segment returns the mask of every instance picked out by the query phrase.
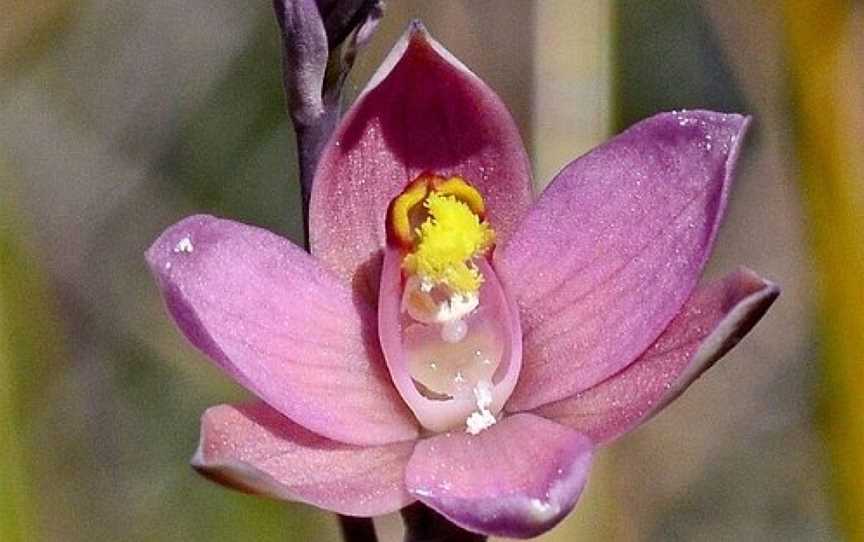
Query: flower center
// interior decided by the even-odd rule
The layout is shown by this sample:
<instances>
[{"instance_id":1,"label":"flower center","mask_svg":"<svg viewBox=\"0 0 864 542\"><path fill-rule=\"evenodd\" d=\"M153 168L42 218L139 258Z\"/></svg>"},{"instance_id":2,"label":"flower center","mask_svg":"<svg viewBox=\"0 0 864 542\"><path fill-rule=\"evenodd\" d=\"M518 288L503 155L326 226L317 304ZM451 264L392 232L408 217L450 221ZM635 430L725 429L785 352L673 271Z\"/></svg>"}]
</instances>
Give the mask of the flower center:
<instances>
[{"instance_id":1,"label":"flower center","mask_svg":"<svg viewBox=\"0 0 864 542\"><path fill-rule=\"evenodd\" d=\"M495 241L495 232L485 220L485 204L479 192L462 178L421 175L392 202L388 216L388 228L391 242L399 248L400 266L404 280L399 306L402 349L409 374L417 392L428 400L439 402L457 400L469 408L462 408L462 422L470 433L476 433L495 423L495 416L503 405L503 400L495 401L496 374L504 356L506 336L500 323L500 303L484 303L485 282L492 269L485 260ZM441 429L433 424L426 424L428 428Z\"/></svg>"}]
</instances>

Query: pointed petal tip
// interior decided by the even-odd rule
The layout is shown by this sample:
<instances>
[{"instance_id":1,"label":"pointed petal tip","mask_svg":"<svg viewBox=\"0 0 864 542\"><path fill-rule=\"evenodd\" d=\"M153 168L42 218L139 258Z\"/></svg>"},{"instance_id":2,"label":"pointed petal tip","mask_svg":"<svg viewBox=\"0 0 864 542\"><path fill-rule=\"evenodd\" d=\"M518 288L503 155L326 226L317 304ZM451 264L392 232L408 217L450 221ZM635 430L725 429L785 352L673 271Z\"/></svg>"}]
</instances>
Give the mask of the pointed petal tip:
<instances>
[{"instance_id":1,"label":"pointed petal tip","mask_svg":"<svg viewBox=\"0 0 864 542\"><path fill-rule=\"evenodd\" d=\"M779 285L762 277L754 271L741 265L732 275L722 281L730 285L739 284L740 292L749 292L738 296L730 295L727 308L728 312L726 316L702 343L694 357L714 360L706 363L703 372L735 346L759 321L778 298L781 292Z\"/></svg>"},{"instance_id":2,"label":"pointed petal tip","mask_svg":"<svg viewBox=\"0 0 864 542\"><path fill-rule=\"evenodd\" d=\"M170 270L171 266L167 264L171 261L172 257L182 252L194 251L194 242L192 245L191 233L205 223L217 219L209 215L192 215L182 219L162 232L145 252L145 259L152 272L158 279L166 270ZM182 241L188 238L188 242Z\"/></svg>"},{"instance_id":3,"label":"pointed petal tip","mask_svg":"<svg viewBox=\"0 0 864 542\"><path fill-rule=\"evenodd\" d=\"M199 443L189 462L191 467L200 475L207 479L224 487L249 494L276 497L278 493L275 482L267 479L266 475L240 461L223 459L216 457L207 451L211 436L218 433L218 427L212 422L228 413L235 414L227 405L218 405L207 408L202 414L200 420Z\"/></svg>"},{"instance_id":4,"label":"pointed petal tip","mask_svg":"<svg viewBox=\"0 0 864 542\"><path fill-rule=\"evenodd\" d=\"M220 461L208 461L200 442L198 447L190 460L190 465L198 474L214 483L233 490L252 495L274 498L280 498L280 491L277 483L268 476L240 462Z\"/></svg>"},{"instance_id":5,"label":"pointed petal tip","mask_svg":"<svg viewBox=\"0 0 864 542\"><path fill-rule=\"evenodd\" d=\"M226 417L235 417L244 407L236 410L227 404L208 407L200 417L199 443L189 462L191 467L201 476L221 486L247 494L286 500L284 489L270 476L235 457L220 457L219 452L208 453L208 447L212 447L212 436L221 433L216 420L225 421ZM238 439L242 438L242 430L231 433L232 437ZM223 436L222 446L226 442Z\"/></svg>"},{"instance_id":6,"label":"pointed petal tip","mask_svg":"<svg viewBox=\"0 0 864 542\"><path fill-rule=\"evenodd\" d=\"M425 39L430 37L428 30L424 23L419 19L413 19L409 24L408 28L406 32L409 35L413 38L418 38Z\"/></svg>"},{"instance_id":7,"label":"pointed petal tip","mask_svg":"<svg viewBox=\"0 0 864 542\"><path fill-rule=\"evenodd\" d=\"M668 122L681 128L691 128L704 131L725 137L729 154L734 154L735 147L740 146L740 143L753 121L753 116L746 114L721 112L709 110L695 109L690 110L686 109L658 113L649 118L643 120L637 125L661 125Z\"/></svg>"},{"instance_id":8,"label":"pointed petal tip","mask_svg":"<svg viewBox=\"0 0 864 542\"><path fill-rule=\"evenodd\" d=\"M423 22L419 19L413 19L374 74L361 94L361 97L377 87L395 68L399 64L422 55L431 53L460 71L476 79L480 78L438 41L434 37Z\"/></svg>"},{"instance_id":9,"label":"pointed petal tip","mask_svg":"<svg viewBox=\"0 0 864 542\"><path fill-rule=\"evenodd\" d=\"M656 114L650 121L670 117L681 127L694 126L721 139L717 143L725 144L728 157L726 162L732 164L736 161L743 141L753 121L753 116L745 114L720 112L708 110L682 110Z\"/></svg>"},{"instance_id":10,"label":"pointed petal tip","mask_svg":"<svg viewBox=\"0 0 864 542\"><path fill-rule=\"evenodd\" d=\"M416 45L421 45L427 42L426 37L428 34L424 25L417 18L408 24L409 25L387 54L355 101L355 104L361 102L362 99L376 88L391 74L397 65L403 61L409 51L415 48Z\"/></svg>"},{"instance_id":11,"label":"pointed petal tip","mask_svg":"<svg viewBox=\"0 0 864 542\"><path fill-rule=\"evenodd\" d=\"M775 299L779 296L782 290L778 284L770 280L763 277L755 271L748 267L740 264L735 271L741 282L750 285L754 292L762 290L765 296Z\"/></svg>"},{"instance_id":12,"label":"pointed petal tip","mask_svg":"<svg viewBox=\"0 0 864 542\"><path fill-rule=\"evenodd\" d=\"M191 467L197 471L199 468L203 468L205 465L204 453L201 444L201 440L199 437L199 443L195 451L189 461Z\"/></svg>"},{"instance_id":13,"label":"pointed petal tip","mask_svg":"<svg viewBox=\"0 0 864 542\"><path fill-rule=\"evenodd\" d=\"M416 60L424 54L430 52L448 64L478 81L485 87L485 83L468 67L435 38L423 22L419 19L414 19L409 24L379 66L355 102L359 102L361 98L376 88L394 69L400 63L411 60ZM486 90L491 92L491 88Z\"/></svg>"},{"instance_id":14,"label":"pointed petal tip","mask_svg":"<svg viewBox=\"0 0 864 542\"><path fill-rule=\"evenodd\" d=\"M747 327L745 333L764 315L781 293L781 289L779 285L763 277L753 270L740 264L734 272L717 282L735 286L735 293L729 293L725 308L729 313L728 317L732 317L736 311L749 313L753 323Z\"/></svg>"}]
</instances>

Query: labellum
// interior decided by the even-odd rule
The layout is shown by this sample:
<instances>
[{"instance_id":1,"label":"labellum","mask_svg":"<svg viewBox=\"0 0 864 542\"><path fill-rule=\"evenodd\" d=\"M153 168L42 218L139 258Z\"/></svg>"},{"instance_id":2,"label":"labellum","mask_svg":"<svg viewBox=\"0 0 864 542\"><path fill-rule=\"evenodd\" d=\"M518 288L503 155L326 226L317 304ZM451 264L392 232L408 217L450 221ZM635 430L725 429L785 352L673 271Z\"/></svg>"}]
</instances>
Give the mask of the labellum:
<instances>
[{"instance_id":1,"label":"labellum","mask_svg":"<svg viewBox=\"0 0 864 542\"><path fill-rule=\"evenodd\" d=\"M464 427L469 433L476 434L494 424L515 385L521 365L521 343L518 317L488 260L494 247L495 233L492 224L486 222L483 195L466 180L458 176L445 177L424 173L412 182L391 203L387 217L388 239L381 279L379 306L379 331L382 348L396 387L423 427L434 433Z\"/></svg>"}]
</instances>

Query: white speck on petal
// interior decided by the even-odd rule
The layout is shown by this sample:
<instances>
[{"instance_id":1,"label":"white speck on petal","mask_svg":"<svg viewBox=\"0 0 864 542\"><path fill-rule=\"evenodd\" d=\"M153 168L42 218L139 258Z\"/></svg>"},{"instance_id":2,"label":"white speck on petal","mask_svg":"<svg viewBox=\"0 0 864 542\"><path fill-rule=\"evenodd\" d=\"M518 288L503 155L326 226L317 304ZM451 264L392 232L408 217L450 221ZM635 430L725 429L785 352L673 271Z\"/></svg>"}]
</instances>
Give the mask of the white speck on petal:
<instances>
[{"instance_id":1,"label":"white speck on petal","mask_svg":"<svg viewBox=\"0 0 864 542\"><path fill-rule=\"evenodd\" d=\"M186 236L179 241L176 245L173 251L176 253L191 253L195 250L191 240L189 236Z\"/></svg>"},{"instance_id":2,"label":"white speck on petal","mask_svg":"<svg viewBox=\"0 0 864 542\"><path fill-rule=\"evenodd\" d=\"M474 392L475 398L478 410L486 410L492 403L492 388L491 383L484 381L480 381L475 385Z\"/></svg>"},{"instance_id":3,"label":"white speck on petal","mask_svg":"<svg viewBox=\"0 0 864 542\"><path fill-rule=\"evenodd\" d=\"M481 381L474 386L474 394L477 406L477 411L471 413L466 420L466 432L472 435L476 435L495 424L497 420L488 408L493 403L491 382Z\"/></svg>"},{"instance_id":4,"label":"white speck on petal","mask_svg":"<svg viewBox=\"0 0 864 542\"><path fill-rule=\"evenodd\" d=\"M466 420L466 432L472 435L476 435L495 424L496 420L490 411L486 409L481 409L483 410L473 412Z\"/></svg>"},{"instance_id":5,"label":"white speck on petal","mask_svg":"<svg viewBox=\"0 0 864 542\"><path fill-rule=\"evenodd\" d=\"M550 502L545 502L537 498L533 498L529 501L531 513L538 522L545 521L557 515L560 510L559 506L555 505Z\"/></svg>"}]
</instances>

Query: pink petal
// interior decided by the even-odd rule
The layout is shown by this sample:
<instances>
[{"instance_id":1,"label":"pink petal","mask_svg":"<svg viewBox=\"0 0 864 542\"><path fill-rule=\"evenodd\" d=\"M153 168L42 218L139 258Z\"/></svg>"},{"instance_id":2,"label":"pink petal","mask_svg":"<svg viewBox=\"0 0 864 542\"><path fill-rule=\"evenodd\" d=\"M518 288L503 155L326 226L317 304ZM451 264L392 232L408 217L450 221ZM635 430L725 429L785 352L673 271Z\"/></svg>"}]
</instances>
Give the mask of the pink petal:
<instances>
[{"instance_id":1,"label":"pink petal","mask_svg":"<svg viewBox=\"0 0 864 542\"><path fill-rule=\"evenodd\" d=\"M523 373L508 406L511 411L531 409L587 389L629 365L661 334L689 296L708 257L725 208L732 172L749 119L736 115L697 111L657 115L636 125L563 169L539 199L512 237L496 254L496 269L520 307L525 348Z\"/></svg>"},{"instance_id":2,"label":"pink petal","mask_svg":"<svg viewBox=\"0 0 864 542\"><path fill-rule=\"evenodd\" d=\"M234 379L287 417L311 430L332 439L355 444L379 444L416 437L416 423L391 384L378 347L375 314L365 302L354 298L351 289L305 252L284 239L262 229L208 216L195 216L182 221L165 231L147 253L148 262L159 284L169 310L188 339Z\"/></svg>"},{"instance_id":3,"label":"pink petal","mask_svg":"<svg viewBox=\"0 0 864 542\"><path fill-rule=\"evenodd\" d=\"M436 432L443 431L458 425L463 425L470 414L477 409L476 399L472 396L468 398L456 398L446 401L428 399L419 392L409 372L403 340L404 331L400 319L402 289L401 270L401 255L397 249L388 248L385 252L378 314L381 344L392 380L403 399L424 427ZM482 310L495 315L499 333L503 338L501 361L493 379L492 403L489 409L497 415L515 387L520 371L522 354L521 333L515 305L503 290L490 266L483 258L476 262L486 278L480 292Z\"/></svg>"},{"instance_id":4,"label":"pink petal","mask_svg":"<svg viewBox=\"0 0 864 542\"><path fill-rule=\"evenodd\" d=\"M516 414L475 436L459 432L447 433L419 442L406 470L406 483L409 490L416 498L466 529L491 535L524 538L535 536L553 527L573 508L585 484L592 455L592 444L587 437L557 424L529 414Z\"/></svg>"},{"instance_id":5,"label":"pink petal","mask_svg":"<svg viewBox=\"0 0 864 542\"><path fill-rule=\"evenodd\" d=\"M623 371L600 384L573 397L540 407L535 413L568 426L589 436L598 444L609 442L631 430L651 417L677 397L706 370L734 346L760 319L779 294L779 289L748 270L742 269L713 284L699 288L656 342L635 362Z\"/></svg>"},{"instance_id":6,"label":"pink petal","mask_svg":"<svg viewBox=\"0 0 864 542\"><path fill-rule=\"evenodd\" d=\"M223 405L209 408L202 417L200 444L192 460L192 466L202 474L221 484L250 493L286 500L303 502L343 514L357 516L373 516L392 512L411 503L414 499L405 491L404 468L414 448L414 442L408 441L372 447L359 447L336 442L317 435L292 422L264 403L255 403L241 406Z\"/></svg>"},{"instance_id":7,"label":"pink petal","mask_svg":"<svg viewBox=\"0 0 864 542\"><path fill-rule=\"evenodd\" d=\"M357 288L374 304L377 298L380 249L385 248L385 222L388 205L408 184L424 171L445 175L460 175L477 187L486 199L489 220L504 240L530 203L530 167L517 129L508 111L493 91L441 46L417 23L413 23L394 48L344 119L323 153L314 181L310 213L310 232L312 252Z\"/></svg>"}]
</instances>

